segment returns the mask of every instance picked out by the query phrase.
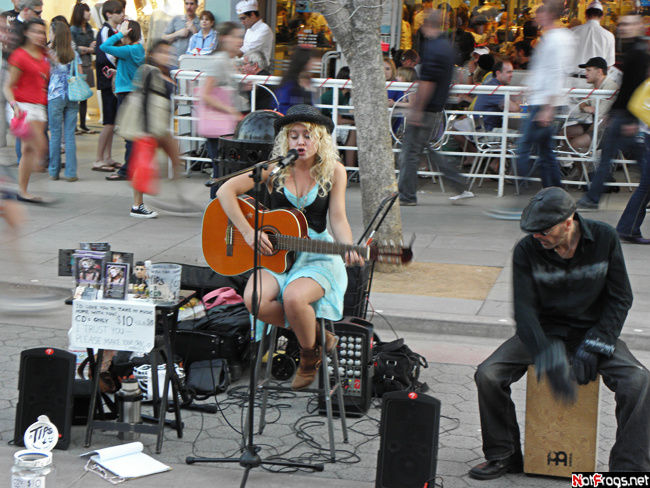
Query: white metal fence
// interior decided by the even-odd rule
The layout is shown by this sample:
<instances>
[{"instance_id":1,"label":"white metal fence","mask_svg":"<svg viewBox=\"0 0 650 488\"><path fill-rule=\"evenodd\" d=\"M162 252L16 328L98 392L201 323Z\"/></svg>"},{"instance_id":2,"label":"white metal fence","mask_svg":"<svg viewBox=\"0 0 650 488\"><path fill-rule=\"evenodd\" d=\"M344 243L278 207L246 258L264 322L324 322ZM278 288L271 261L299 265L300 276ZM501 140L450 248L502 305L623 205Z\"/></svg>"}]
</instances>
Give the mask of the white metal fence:
<instances>
[{"instance_id":1,"label":"white metal fence","mask_svg":"<svg viewBox=\"0 0 650 488\"><path fill-rule=\"evenodd\" d=\"M454 121L464 116L472 116L477 119L496 112L445 109L446 121L444 130L430 141L430 146L437 149L443 156L472 158L470 173L462 173L473 180L496 179L498 183L498 197L504 194L506 181L522 178L509 169L515 166L516 155L514 149L519 132L510 128L513 124L513 119L522 119L526 114L509 111L510 100L516 97L525 102L526 88L521 86L467 85L452 85L450 92L451 107L463 95L475 96L483 94L504 96L504 110L500 113L502 120L500 131L487 133L477 124L472 125L472 130L454 130ZM592 137L589 149L581 151L568 145L564 127L575 121L577 115L584 117L576 108L581 101L590 100L595 109L591 122L594 134L602 135L602 115L600 108L601 101L616 96L615 91L571 88L564 91L572 109L557 115L558 132L555 137L558 141L558 146L566 146L564 150L558 150L557 157L565 165L575 165L578 169L576 179L562 180L567 185L586 185L588 181L588 171L597 159L599 137ZM179 84L174 100L177 108L172 125L176 137L181 143L181 152L185 154L183 158L190 163L194 161L210 162L210 159L187 154L197 148L204 139L196 134L195 127L197 118L192 113L191 108L198 100L194 92L204 75L198 71L178 70L172 74ZM316 101L327 88L353 88L351 80L315 78L312 82ZM339 105L340 91L334 89L332 105L315 104L320 108L330 109L335 124L340 113L352 113L353 105ZM234 76L238 81L259 85L277 86L282 78L275 76L255 76L238 74ZM462 150L441 150L449 136L463 136L476 147L476 151L467 151L467 144ZM392 118L391 127L404 122L407 108L396 107L392 109L386 108ZM415 91L416 83L387 82L387 89L409 93ZM609 183L616 186L631 187L637 185L630 180L627 165L635 161L618 159L614 161L623 164L626 182ZM399 152L401 144L400 132L392 130L393 152ZM497 175L489 174L484 169L490 161L497 161L498 170ZM433 176L441 175L436 168L429 167L430 171L419 171L422 175ZM254 110L257 90L252 90L250 110ZM357 150L356 146L338 145L341 150ZM484 165L476 164L479 158L487 161ZM345 125L352 130L357 130L353 125ZM346 168L355 172L357 168Z\"/></svg>"}]
</instances>

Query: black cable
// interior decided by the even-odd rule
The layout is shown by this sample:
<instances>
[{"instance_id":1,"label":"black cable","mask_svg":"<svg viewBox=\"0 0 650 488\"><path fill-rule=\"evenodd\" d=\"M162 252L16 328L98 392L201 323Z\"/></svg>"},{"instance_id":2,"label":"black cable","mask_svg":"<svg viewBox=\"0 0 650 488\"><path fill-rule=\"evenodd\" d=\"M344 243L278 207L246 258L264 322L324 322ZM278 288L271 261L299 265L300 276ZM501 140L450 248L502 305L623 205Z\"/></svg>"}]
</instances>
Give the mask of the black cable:
<instances>
[{"instance_id":1,"label":"black cable","mask_svg":"<svg viewBox=\"0 0 650 488\"><path fill-rule=\"evenodd\" d=\"M201 421L200 428L193 442L192 443L192 454L194 457L198 457L197 453L196 452L196 445L201 434L202 434L204 427L204 416L203 412L199 412L201 417Z\"/></svg>"},{"instance_id":2,"label":"black cable","mask_svg":"<svg viewBox=\"0 0 650 488\"><path fill-rule=\"evenodd\" d=\"M450 417L442 415L439 417L442 419L446 419L455 422L455 425L440 432L439 431L439 436L441 436L457 429L460 427L460 419L458 418Z\"/></svg>"}]
</instances>

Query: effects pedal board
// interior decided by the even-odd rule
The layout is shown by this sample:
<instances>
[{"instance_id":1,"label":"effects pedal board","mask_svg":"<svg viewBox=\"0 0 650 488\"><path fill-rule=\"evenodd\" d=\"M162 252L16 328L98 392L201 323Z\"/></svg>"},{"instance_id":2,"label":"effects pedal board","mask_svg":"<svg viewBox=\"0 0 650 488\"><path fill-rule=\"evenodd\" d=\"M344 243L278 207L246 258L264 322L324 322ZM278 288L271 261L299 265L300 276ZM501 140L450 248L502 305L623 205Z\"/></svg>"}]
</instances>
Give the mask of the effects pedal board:
<instances>
[{"instance_id":1,"label":"effects pedal board","mask_svg":"<svg viewBox=\"0 0 650 488\"><path fill-rule=\"evenodd\" d=\"M344 319L333 324L334 332L339 338L336 350L338 356L341 390L337 390L332 399L333 414L339 415L339 409L337 396L342 390L346 417L359 417L366 413L370 406L372 395L372 349L373 327L372 323L358 317L345 317ZM332 359L328 356L328 368L331 386L335 381ZM319 394L319 414L326 415L325 397ZM323 388L323 378L319 376L319 387Z\"/></svg>"}]
</instances>

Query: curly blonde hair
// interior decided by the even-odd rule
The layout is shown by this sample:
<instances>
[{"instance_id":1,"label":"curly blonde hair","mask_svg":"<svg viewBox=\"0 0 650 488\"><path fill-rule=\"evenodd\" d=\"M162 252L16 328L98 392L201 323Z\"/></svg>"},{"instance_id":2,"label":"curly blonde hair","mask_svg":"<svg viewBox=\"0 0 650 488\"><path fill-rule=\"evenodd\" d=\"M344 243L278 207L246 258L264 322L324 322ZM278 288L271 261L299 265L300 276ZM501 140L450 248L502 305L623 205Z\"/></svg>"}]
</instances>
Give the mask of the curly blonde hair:
<instances>
[{"instance_id":1,"label":"curly blonde hair","mask_svg":"<svg viewBox=\"0 0 650 488\"><path fill-rule=\"evenodd\" d=\"M325 196L332 188L335 167L339 162L337 150L332 137L328 132L325 126L308 122L297 122L283 127L276 137L273 149L270 158L272 159L287 154L289 147L289 141L288 134L290 129L297 124L301 124L308 128L311 139L317 146L316 163L311 167L310 172L311 177L315 180L319 187L318 192L320 196ZM276 190L280 191L284 188L286 179L290 172L290 165L279 171L275 177Z\"/></svg>"}]
</instances>

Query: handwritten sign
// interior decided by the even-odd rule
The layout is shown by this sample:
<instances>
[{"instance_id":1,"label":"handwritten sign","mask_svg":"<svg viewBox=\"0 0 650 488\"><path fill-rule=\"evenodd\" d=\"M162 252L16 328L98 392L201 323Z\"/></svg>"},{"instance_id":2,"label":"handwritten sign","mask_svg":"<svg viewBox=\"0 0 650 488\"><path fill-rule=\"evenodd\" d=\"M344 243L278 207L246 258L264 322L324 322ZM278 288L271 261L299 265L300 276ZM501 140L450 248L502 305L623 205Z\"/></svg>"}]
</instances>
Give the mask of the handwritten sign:
<instances>
[{"instance_id":1,"label":"handwritten sign","mask_svg":"<svg viewBox=\"0 0 650 488\"><path fill-rule=\"evenodd\" d=\"M71 348L83 348L108 349L121 351L150 352L154 345L155 327L155 305L151 303L130 301L98 300L73 300L72 326L68 334Z\"/></svg>"}]
</instances>

